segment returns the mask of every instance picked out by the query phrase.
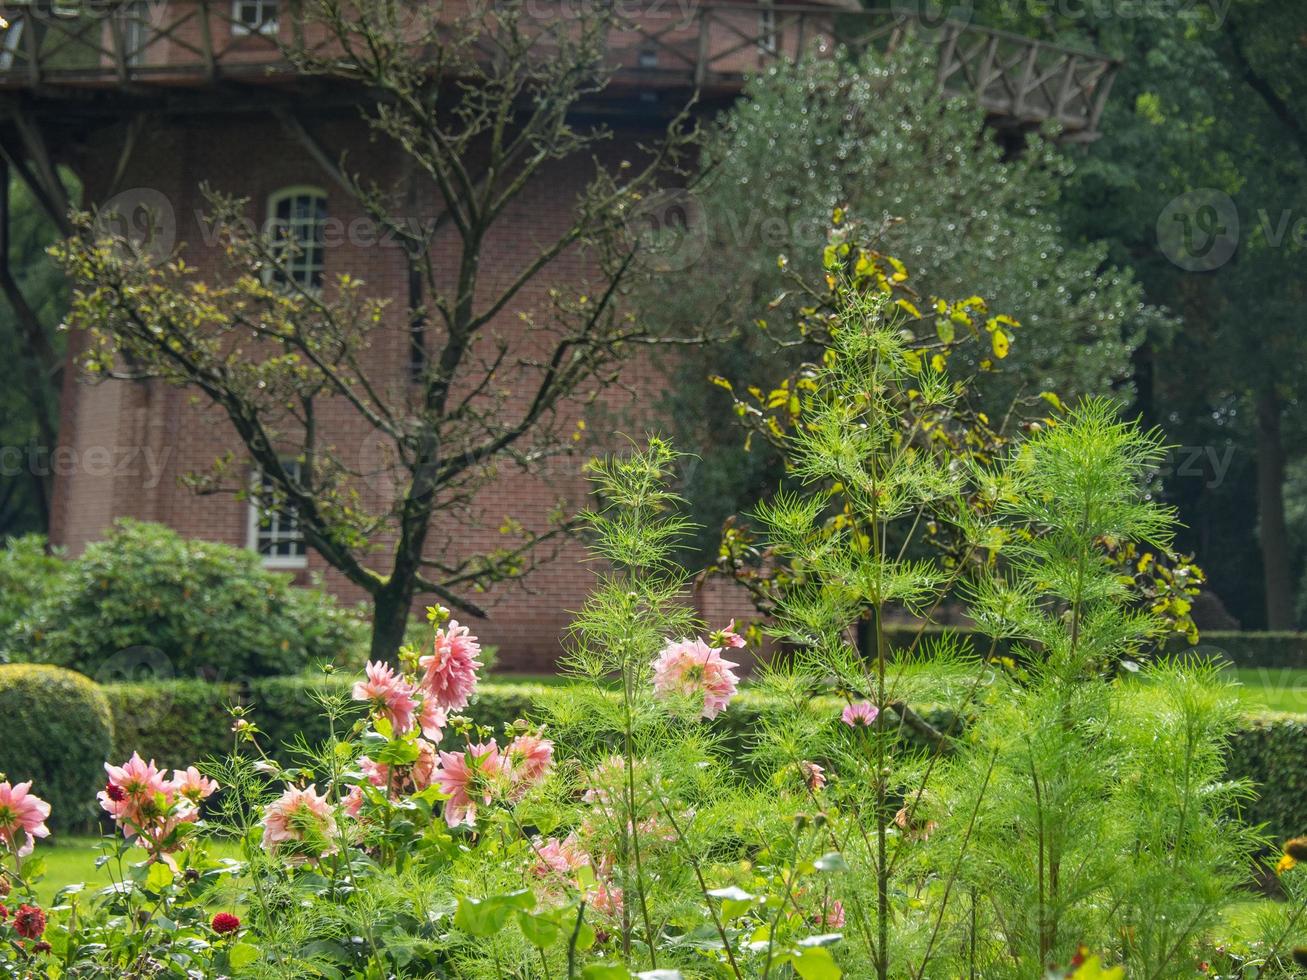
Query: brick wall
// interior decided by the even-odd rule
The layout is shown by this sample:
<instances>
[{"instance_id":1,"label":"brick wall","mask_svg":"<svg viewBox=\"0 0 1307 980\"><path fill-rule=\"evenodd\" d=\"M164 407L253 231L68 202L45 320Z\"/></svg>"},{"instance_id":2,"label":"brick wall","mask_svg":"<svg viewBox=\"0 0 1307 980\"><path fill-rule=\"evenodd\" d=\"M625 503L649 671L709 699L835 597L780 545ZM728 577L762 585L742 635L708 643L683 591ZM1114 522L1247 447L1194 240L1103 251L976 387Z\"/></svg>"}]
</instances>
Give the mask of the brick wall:
<instances>
[{"instance_id":1,"label":"brick wall","mask_svg":"<svg viewBox=\"0 0 1307 980\"><path fill-rule=\"evenodd\" d=\"M166 523L184 534L244 546L248 527L248 505L227 494L198 496L179 484L185 473L205 470L224 450L241 451L227 420L197 393L154 382L89 382L70 370L64 394L64 443L69 463L58 478L52 537L75 554L120 515ZM407 385L409 335L404 320L406 269L398 249L373 242L364 215L271 115L232 115L150 122L115 189L170 207L186 260L207 275L217 272L221 258L202 230L202 181L223 192L249 197L248 217L262 223L269 195L289 185L313 185L326 189L335 245L326 250L326 281L345 271L366 281L369 293L392 298L390 316L368 353L370 370L402 398ZM509 669L545 669L559 653L559 635L593 581L595 570L578 544L569 541L523 581L474 598L489 614L476 628L485 642L500 646L502 664ZM507 516L540 530L558 500L573 510L584 500L583 452L551 461L543 475L527 475L506 465L463 520L434 528L428 553L459 555L504 543L498 528ZM565 226L576 197L589 178L585 167L569 160L533 184L489 241L487 278L503 284L535 255L536 244ZM519 361L539 349L539 338L525 334L518 314L541 309L548 285L579 280L587 271L582 255L568 254L516 299L491 326L485 343L502 336L514 352L496 379L504 394L498 409L509 415L520 410L539 369ZM649 396L666 384L646 358L626 365L622 386L609 389L591 407L580 401L562 408L549 423L566 433L588 416L588 433L603 432L599 447L621 445L613 437L619 431L638 435L650 428ZM350 166L386 187L406 184L395 155L376 144L359 120L337 116L314 119L308 126L333 155L348 148ZM375 470L380 450L370 431L345 404L328 400L318 407L320 426L343 460L363 471ZM78 165L91 201L105 200L119 156L121 132L89 133ZM747 605L715 585L697 599L714 624L747 612ZM361 591L311 552L301 581L321 575L327 587L347 600L362 599ZM647 132L620 129L605 150L605 166L634 153ZM432 259L438 271L449 272L458 255L452 227L435 242ZM373 505L385 496L385 478L367 479L359 489ZM412 213L421 221L440 213L434 199L416 199ZM388 539L377 538L372 566L385 570ZM107 451L116 461L107 469L101 462Z\"/></svg>"}]
</instances>

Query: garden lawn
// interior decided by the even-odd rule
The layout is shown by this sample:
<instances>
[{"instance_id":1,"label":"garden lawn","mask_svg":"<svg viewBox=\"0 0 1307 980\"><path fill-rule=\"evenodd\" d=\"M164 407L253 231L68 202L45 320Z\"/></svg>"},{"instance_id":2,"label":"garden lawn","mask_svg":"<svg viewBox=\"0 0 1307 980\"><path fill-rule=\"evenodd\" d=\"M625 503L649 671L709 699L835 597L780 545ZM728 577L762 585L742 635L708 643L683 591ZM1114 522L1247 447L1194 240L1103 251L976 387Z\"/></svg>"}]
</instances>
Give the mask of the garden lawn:
<instances>
[{"instance_id":1,"label":"garden lawn","mask_svg":"<svg viewBox=\"0 0 1307 980\"><path fill-rule=\"evenodd\" d=\"M44 860L46 867L45 875L36 890L42 904L49 904L59 889L73 883L84 882L90 890L110 885L112 881L109 865L96 869L95 861L103 852L103 839L94 837L61 836L40 844L37 854ZM210 854L219 857L238 857L238 850L235 845L209 842L207 846ZM145 860L146 852L134 848L124 863L130 864Z\"/></svg>"},{"instance_id":2,"label":"garden lawn","mask_svg":"<svg viewBox=\"0 0 1307 980\"><path fill-rule=\"evenodd\" d=\"M1250 708L1299 713L1307 713L1307 670L1302 669L1269 667L1265 668L1238 668L1231 671L1242 686L1240 692L1241 698Z\"/></svg>"}]
</instances>

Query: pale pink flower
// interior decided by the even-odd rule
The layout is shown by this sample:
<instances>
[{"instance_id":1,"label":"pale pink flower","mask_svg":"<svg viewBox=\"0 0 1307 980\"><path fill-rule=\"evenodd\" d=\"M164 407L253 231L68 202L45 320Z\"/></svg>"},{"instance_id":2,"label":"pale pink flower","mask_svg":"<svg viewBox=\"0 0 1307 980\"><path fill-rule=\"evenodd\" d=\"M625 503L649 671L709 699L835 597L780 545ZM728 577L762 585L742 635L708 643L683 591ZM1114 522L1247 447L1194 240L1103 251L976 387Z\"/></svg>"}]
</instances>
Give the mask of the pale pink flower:
<instances>
[{"instance_id":1,"label":"pale pink flower","mask_svg":"<svg viewBox=\"0 0 1307 980\"><path fill-rule=\"evenodd\" d=\"M737 664L723 659L718 649L710 647L700 639L669 642L653 663L655 696L663 698L674 696L702 696L704 701L701 716L710 720L726 708L737 689L738 678L732 670Z\"/></svg>"},{"instance_id":2,"label":"pale pink flower","mask_svg":"<svg viewBox=\"0 0 1307 980\"><path fill-rule=\"evenodd\" d=\"M419 791L431 786L435 778L439 760L437 750L433 744L422 739L417 739L417 744L419 751L418 759L413 763L410 775L415 789Z\"/></svg>"},{"instance_id":3,"label":"pale pink flower","mask_svg":"<svg viewBox=\"0 0 1307 980\"><path fill-rule=\"evenodd\" d=\"M443 739L444 729L448 722L447 712L430 696L425 696L422 702L419 718L419 724L424 737L437 744Z\"/></svg>"},{"instance_id":4,"label":"pale pink flower","mask_svg":"<svg viewBox=\"0 0 1307 980\"><path fill-rule=\"evenodd\" d=\"M844 908L841 901L833 900L825 903L823 908L813 917L815 925L819 928L831 930L843 928L846 920Z\"/></svg>"},{"instance_id":5,"label":"pale pink flower","mask_svg":"<svg viewBox=\"0 0 1307 980\"><path fill-rule=\"evenodd\" d=\"M508 759L513 780L528 785L535 785L543 779L552 765L554 746L552 741L535 734L527 734L516 736L507 747L505 753Z\"/></svg>"},{"instance_id":6,"label":"pale pink flower","mask_svg":"<svg viewBox=\"0 0 1307 980\"><path fill-rule=\"evenodd\" d=\"M878 716L880 709L866 700L849 704L842 710L841 721L849 727L871 727Z\"/></svg>"},{"instance_id":7,"label":"pale pink flower","mask_svg":"<svg viewBox=\"0 0 1307 980\"><path fill-rule=\"evenodd\" d=\"M440 765L435 774L435 781L447 796L444 812L446 823L452 827L461 824L474 825L479 804L489 804L493 798L494 784L504 768L503 760L495 741L483 745L470 745L462 753L439 752Z\"/></svg>"},{"instance_id":8,"label":"pale pink flower","mask_svg":"<svg viewBox=\"0 0 1307 980\"><path fill-rule=\"evenodd\" d=\"M450 711L456 711L466 707L477 684L477 671L483 664L476 658L480 651L479 643L466 627L460 626L456 620L451 620L446 627L436 631L432 655L420 658L419 665L426 670L421 683L422 690L440 707Z\"/></svg>"},{"instance_id":9,"label":"pale pink flower","mask_svg":"<svg viewBox=\"0 0 1307 980\"><path fill-rule=\"evenodd\" d=\"M375 762L366 756L360 756L357 761L360 769L366 779L373 785L379 787L387 786L389 782L389 765Z\"/></svg>"},{"instance_id":10,"label":"pale pink flower","mask_svg":"<svg viewBox=\"0 0 1307 980\"><path fill-rule=\"evenodd\" d=\"M402 734L412 728L417 703L414 697L415 688L407 682L388 664L379 661L366 663L365 678L354 685L352 695L355 700L368 702L379 715L388 719L395 734Z\"/></svg>"},{"instance_id":11,"label":"pale pink flower","mask_svg":"<svg viewBox=\"0 0 1307 980\"><path fill-rule=\"evenodd\" d=\"M823 767L813 762L807 761L802 761L799 766L809 789L815 792L823 788L826 784L826 780Z\"/></svg>"},{"instance_id":12,"label":"pale pink flower","mask_svg":"<svg viewBox=\"0 0 1307 980\"><path fill-rule=\"evenodd\" d=\"M591 865L590 857L583 850L575 834L571 834L561 842L555 838L550 838L535 848L538 861L532 870L538 876L544 877L552 873L566 877L578 868Z\"/></svg>"},{"instance_id":13,"label":"pale pink flower","mask_svg":"<svg viewBox=\"0 0 1307 980\"><path fill-rule=\"evenodd\" d=\"M588 897L589 906L599 914L616 917L621 915L623 908L623 893L622 889L600 880Z\"/></svg>"},{"instance_id":14,"label":"pale pink flower","mask_svg":"<svg viewBox=\"0 0 1307 980\"><path fill-rule=\"evenodd\" d=\"M35 837L46 838L50 833L44 821L50 816L51 808L47 802L30 793L31 781L12 785L7 781L0 783L0 836L11 851L22 858L34 852Z\"/></svg>"},{"instance_id":15,"label":"pale pink flower","mask_svg":"<svg viewBox=\"0 0 1307 980\"><path fill-rule=\"evenodd\" d=\"M733 618L725 628L713 634L710 638L710 644L718 649L731 648L744 648L746 644L746 639L735 631L735 622Z\"/></svg>"},{"instance_id":16,"label":"pale pink flower","mask_svg":"<svg viewBox=\"0 0 1307 980\"><path fill-rule=\"evenodd\" d=\"M171 789L196 807L205 799L212 795L219 787L216 782L203 776L194 765L184 770L174 770Z\"/></svg>"},{"instance_id":17,"label":"pale pink flower","mask_svg":"<svg viewBox=\"0 0 1307 980\"><path fill-rule=\"evenodd\" d=\"M356 819L359 817L365 798L361 786L355 785L350 790L342 802L343 809L352 817Z\"/></svg>"},{"instance_id":18,"label":"pale pink flower","mask_svg":"<svg viewBox=\"0 0 1307 980\"><path fill-rule=\"evenodd\" d=\"M162 771L156 767L153 760L147 763L136 753L121 767L106 763L104 768L109 778L107 786L97 797L103 809L110 814L128 839L146 834L157 820L164 818L171 808L175 795L173 785L166 780Z\"/></svg>"},{"instance_id":19,"label":"pale pink flower","mask_svg":"<svg viewBox=\"0 0 1307 980\"><path fill-rule=\"evenodd\" d=\"M311 784L306 788L288 787L281 797L266 807L263 821L264 831L262 841L263 847L274 854L285 845L291 844L291 861L332 853L335 849L333 842L336 834L332 808L326 797L318 794L315 785ZM296 854L296 847L308 845L309 854L302 847Z\"/></svg>"}]
</instances>

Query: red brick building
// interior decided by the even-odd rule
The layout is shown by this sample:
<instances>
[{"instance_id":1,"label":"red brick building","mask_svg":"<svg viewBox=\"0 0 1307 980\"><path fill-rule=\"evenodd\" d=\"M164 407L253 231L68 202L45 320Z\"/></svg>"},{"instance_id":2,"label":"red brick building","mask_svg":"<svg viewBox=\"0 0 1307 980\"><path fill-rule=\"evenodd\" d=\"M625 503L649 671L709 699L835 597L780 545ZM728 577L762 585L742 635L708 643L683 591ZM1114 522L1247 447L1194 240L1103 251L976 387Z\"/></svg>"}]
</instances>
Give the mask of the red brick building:
<instances>
[{"instance_id":1,"label":"red brick building","mask_svg":"<svg viewBox=\"0 0 1307 980\"><path fill-rule=\"evenodd\" d=\"M302 32L293 2L270 0L151 0L93 4L0 4L9 25L0 39L0 97L8 111L0 136L5 156L55 214L62 206L55 167L68 166L80 176L87 202L113 201L126 214L138 206L164 218L159 229L185 245L187 260L204 271L219 260L205 223L200 183L248 199L250 221L308 222L322 228L322 247L306 249L296 274L329 279L344 271L366 280L370 294L404 296L406 269L402 257L334 181L328 161L348 149L352 164L389 185L405 180L398 161L370 138L351 94L307 83L287 68L276 44ZM230 495L197 496L179 482L238 444L224 417L188 391L152 381L90 383L74 369L66 372L51 537L75 553L121 516L165 523L183 534L259 549L268 565L293 571L302 581L321 573L328 588L353 601L363 594L298 540L294 528ZM705 112L728 103L746 75L778 56L805 49L833 50L835 35L893 44L911 19L886 12L843 14L837 24L832 6L789 7L752 3L707 6L647 0L607 42L616 74L596 105L616 136L605 151L611 164L628 157L692 91L700 91ZM1092 137L1112 73L1110 63L965 24L936 25L942 86L971 92L1005 124L1026 126L1056 115L1072 136ZM505 667L546 667L558 653L558 636L594 578L577 544L568 544L523 582L479 599L490 614L477 628L485 641L499 646ZM482 526L454 525L434 534L432 547L456 550L494 547L505 516L537 527L560 498L573 507L585 496L577 458L563 458L542 477L507 472L478 499ZM514 203L510 219L487 249L507 277L528 260L532 241L564 226L587 177L584 166L558 164ZM368 435L328 408L322 424L335 427L336 450L385 483ZM642 431L649 420L627 390L612 390L592 418L608 430ZM370 351L378 372L402 384L410 369L406 332L400 328ZM541 303L544 279L522 293L491 328L511 339L519 313ZM744 608L737 596L702 597L704 616L714 624ZM632 363L625 379L632 388L658 383L647 364ZM432 247L435 264L454 260L456 241L438 235ZM437 212L436 201L414 200L415 215ZM565 261L550 270L553 278L581 272ZM579 406L560 425L575 424L590 411Z\"/></svg>"}]
</instances>

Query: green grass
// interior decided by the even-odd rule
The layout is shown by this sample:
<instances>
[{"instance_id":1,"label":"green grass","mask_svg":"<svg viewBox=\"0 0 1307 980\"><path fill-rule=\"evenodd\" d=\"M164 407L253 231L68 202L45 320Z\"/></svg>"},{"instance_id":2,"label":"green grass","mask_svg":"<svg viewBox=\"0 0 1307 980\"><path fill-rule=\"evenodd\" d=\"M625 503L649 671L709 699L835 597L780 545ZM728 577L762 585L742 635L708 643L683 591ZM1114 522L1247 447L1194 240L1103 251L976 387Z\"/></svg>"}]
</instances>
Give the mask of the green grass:
<instances>
[{"instance_id":1,"label":"green grass","mask_svg":"<svg viewBox=\"0 0 1307 980\"><path fill-rule=\"evenodd\" d=\"M41 903L49 903L60 888L76 883L85 883L90 890L110 885L117 873L108 866L96 869L95 860L105 852L100 838L69 836L58 836L39 844L37 853L45 862L45 875L35 889ZM235 845L210 842L208 846L209 854L218 857L235 857L239 855ZM143 850L133 849L124 860L125 866L145 860L147 855Z\"/></svg>"},{"instance_id":2,"label":"green grass","mask_svg":"<svg viewBox=\"0 0 1307 980\"><path fill-rule=\"evenodd\" d=\"M1231 670L1241 685L1240 698L1251 708L1300 713L1307 713L1307 670L1290 668L1240 668Z\"/></svg>"}]
</instances>

